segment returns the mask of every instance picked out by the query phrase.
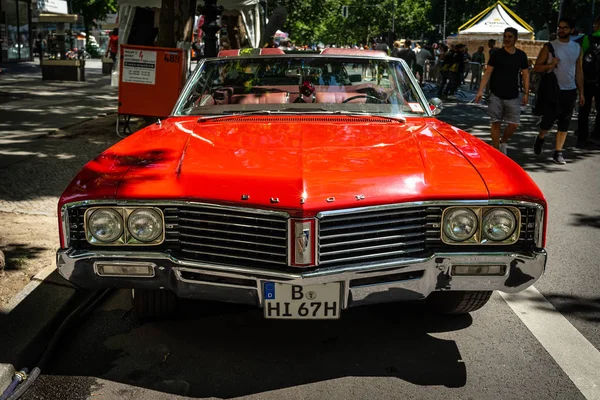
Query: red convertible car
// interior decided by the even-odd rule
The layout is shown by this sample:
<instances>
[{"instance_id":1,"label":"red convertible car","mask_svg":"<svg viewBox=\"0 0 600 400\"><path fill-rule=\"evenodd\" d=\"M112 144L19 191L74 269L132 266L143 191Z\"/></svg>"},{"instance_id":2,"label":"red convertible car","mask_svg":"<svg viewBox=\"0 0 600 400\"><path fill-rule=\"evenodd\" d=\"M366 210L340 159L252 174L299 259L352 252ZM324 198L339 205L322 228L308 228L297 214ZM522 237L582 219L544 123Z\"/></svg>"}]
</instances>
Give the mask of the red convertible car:
<instances>
[{"instance_id":1,"label":"red convertible car","mask_svg":"<svg viewBox=\"0 0 600 400\"><path fill-rule=\"evenodd\" d=\"M483 307L494 290L512 293L525 289L542 277L546 262L545 239L547 204L539 188L517 164L482 141L435 118L441 104L436 98L429 103L403 61L375 51L328 49L319 54L285 54L276 50L231 51L201 62L189 79L170 116L120 141L83 167L59 199L60 246L56 259L60 275L76 285L87 289L131 288L134 308L143 317L166 315L174 310L178 297L256 305L264 310L265 318L320 319L338 318L350 306L421 299L441 313L467 313Z\"/></svg>"}]
</instances>

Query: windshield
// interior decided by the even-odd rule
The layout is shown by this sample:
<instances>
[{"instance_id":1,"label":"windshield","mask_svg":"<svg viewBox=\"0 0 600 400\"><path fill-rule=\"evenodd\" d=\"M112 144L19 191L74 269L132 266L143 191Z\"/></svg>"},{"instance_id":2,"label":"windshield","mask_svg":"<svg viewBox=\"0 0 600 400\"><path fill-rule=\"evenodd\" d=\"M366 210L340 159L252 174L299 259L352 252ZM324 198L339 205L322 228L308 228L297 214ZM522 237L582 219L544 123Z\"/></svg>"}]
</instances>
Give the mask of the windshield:
<instances>
[{"instance_id":1,"label":"windshield","mask_svg":"<svg viewBox=\"0 0 600 400\"><path fill-rule=\"evenodd\" d=\"M409 115L422 116L427 115L424 98L399 60L385 58L313 56L268 56L210 59L201 64L192 76L176 106L175 115L220 115L263 112L307 113L317 112L369 114L387 116Z\"/></svg>"}]
</instances>

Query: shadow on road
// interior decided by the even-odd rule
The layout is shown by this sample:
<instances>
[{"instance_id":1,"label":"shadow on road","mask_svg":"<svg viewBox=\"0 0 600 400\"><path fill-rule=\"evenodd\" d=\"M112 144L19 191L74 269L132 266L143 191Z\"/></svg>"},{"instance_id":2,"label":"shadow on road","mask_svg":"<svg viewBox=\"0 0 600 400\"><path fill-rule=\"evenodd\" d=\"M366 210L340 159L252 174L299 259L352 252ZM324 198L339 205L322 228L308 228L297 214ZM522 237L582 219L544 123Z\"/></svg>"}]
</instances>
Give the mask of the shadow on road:
<instances>
[{"instance_id":1,"label":"shadow on road","mask_svg":"<svg viewBox=\"0 0 600 400\"><path fill-rule=\"evenodd\" d=\"M600 229L600 214L593 216L595 215L585 215L580 213L579 213L572 214L575 219L575 222L570 225L577 226L588 226Z\"/></svg>"},{"instance_id":2,"label":"shadow on road","mask_svg":"<svg viewBox=\"0 0 600 400\"><path fill-rule=\"evenodd\" d=\"M419 385L442 385L448 387L463 387L467 379L466 368L455 342L432 337L430 333L460 330L471 325L473 319L468 315L451 317L432 315L420 304L394 304L371 306L347 310L338 321L286 321L264 320L260 309L216 303L185 301L175 320L140 323L134 313L122 310L111 310L109 306L91 316L92 320L63 340L69 344L55 359L54 365L44 374L68 376L91 376L167 393L196 397L230 398L345 377L394 377ZM116 294L124 302L128 292L122 291Z\"/></svg>"}]
</instances>

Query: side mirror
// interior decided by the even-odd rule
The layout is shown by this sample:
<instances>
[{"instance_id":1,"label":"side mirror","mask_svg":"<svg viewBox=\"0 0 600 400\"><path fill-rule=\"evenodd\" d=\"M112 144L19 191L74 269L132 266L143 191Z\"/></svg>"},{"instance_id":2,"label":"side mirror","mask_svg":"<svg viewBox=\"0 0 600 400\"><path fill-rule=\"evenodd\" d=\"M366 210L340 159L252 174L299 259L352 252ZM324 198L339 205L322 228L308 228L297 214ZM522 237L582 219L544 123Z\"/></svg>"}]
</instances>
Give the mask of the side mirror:
<instances>
[{"instance_id":1,"label":"side mirror","mask_svg":"<svg viewBox=\"0 0 600 400\"><path fill-rule=\"evenodd\" d=\"M440 114L443 108L443 101L436 97L435 98L431 98L429 101L430 109L432 113L434 116Z\"/></svg>"}]
</instances>

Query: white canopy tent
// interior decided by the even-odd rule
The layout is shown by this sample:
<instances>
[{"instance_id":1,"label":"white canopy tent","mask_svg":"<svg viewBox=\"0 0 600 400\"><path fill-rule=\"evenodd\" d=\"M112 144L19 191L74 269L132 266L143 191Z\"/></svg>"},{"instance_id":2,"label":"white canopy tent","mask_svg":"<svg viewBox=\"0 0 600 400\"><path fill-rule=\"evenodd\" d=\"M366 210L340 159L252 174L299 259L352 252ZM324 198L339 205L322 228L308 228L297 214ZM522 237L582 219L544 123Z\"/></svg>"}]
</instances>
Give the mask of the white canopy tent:
<instances>
[{"instance_id":1,"label":"white canopy tent","mask_svg":"<svg viewBox=\"0 0 600 400\"><path fill-rule=\"evenodd\" d=\"M506 28L511 27L517 29L520 39L533 39L533 28L526 23L500 1L499 1L489 7L470 20L459 28L458 37L469 38L489 37L502 34Z\"/></svg>"},{"instance_id":2,"label":"white canopy tent","mask_svg":"<svg viewBox=\"0 0 600 400\"><path fill-rule=\"evenodd\" d=\"M258 0L218 0L216 5L222 6L225 12L239 12L246 31L248 35L248 39L252 47L258 47L260 43L262 34L261 19L261 7ZM161 9L162 0L119 0L119 26L120 38L127 38L131 29L136 7L144 7Z\"/></svg>"}]
</instances>

